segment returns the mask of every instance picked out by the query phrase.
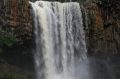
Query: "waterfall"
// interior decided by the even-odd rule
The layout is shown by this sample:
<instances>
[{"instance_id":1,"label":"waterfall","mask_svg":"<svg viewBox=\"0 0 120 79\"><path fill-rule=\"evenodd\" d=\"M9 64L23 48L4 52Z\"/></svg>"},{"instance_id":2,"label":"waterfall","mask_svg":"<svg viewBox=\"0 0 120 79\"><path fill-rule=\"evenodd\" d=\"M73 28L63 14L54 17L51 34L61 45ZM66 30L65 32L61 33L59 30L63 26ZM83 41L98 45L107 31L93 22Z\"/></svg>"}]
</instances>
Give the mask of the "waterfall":
<instances>
[{"instance_id":1,"label":"waterfall","mask_svg":"<svg viewBox=\"0 0 120 79\"><path fill-rule=\"evenodd\" d=\"M89 79L87 78L83 78L82 76L78 78L76 74L82 73L83 72L84 74L88 73L87 69L86 64L80 62L85 62L83 61L87 59L86 52L87 52L86 48L85 39L85 34L84 34L81 9L79 5L79 3L75 2L65 3L55 2L41 1L37 1L33 3L31 1L30 3L32 7L32 11L34 20L34 27L35 25L34 31L35 35L36 51L34 52L35 64L36 73L37 79ZM79 64L81 63L82 65Z\"/></svg>"}]
</instances>

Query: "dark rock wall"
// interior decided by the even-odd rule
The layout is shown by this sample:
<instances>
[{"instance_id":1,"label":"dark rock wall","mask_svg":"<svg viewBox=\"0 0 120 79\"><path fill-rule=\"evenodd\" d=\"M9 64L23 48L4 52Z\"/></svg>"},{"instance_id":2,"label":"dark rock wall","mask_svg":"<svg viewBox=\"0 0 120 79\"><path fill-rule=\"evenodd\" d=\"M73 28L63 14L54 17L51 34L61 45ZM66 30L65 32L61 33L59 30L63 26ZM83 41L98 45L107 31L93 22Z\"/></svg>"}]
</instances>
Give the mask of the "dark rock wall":
<instances>
[{"instance_id":1,"label":"dark rock wall","mask_svg":"<svg viewBox=\"0 0 120 79\"><path fill-rule=\"evenodd\" d=\"M112 55L116 55L120 54L120 30L119 32L120 28L120 2L117 0L116 1L110 0L96 0L98 1L93 1L90 3L86 5L86 9L88 14L89 21L88 22L88 29L86 31L86 36L88 49L88 53L91 55L96 55L103 56Z\"/></svg>"},{"instance_id":2,"label":"dark rock wall","mask_svg":"<svg viewBox=\"0 0 120 79\"><path fill-rule=\"evenodd\" d=\"M88 26L85 30L86 32L86 37L88 53L88 57L90 62L90 68L91 74L93 78L94 79L120 79L120 61L119 63L120 57L120 1L118 0L93 0L84 5L86 10L87 15L88 13L88 18L87 22Z\"/></svg>"},{"instance_id":3,"label":"dark rock wall","mask_svg":"<svg viewBox=\"0 0 120 79\"><path fill-rule=\"evenodd\" d=\"M30 40L32 35L32 30L31 19L29 5L28 0L0 0L0 29L4 30L6 32L11 33L16 37L17 41L21 41Z\"/></svg>"},{"instance_id":4,"label":"dark rock wall","mask_svg":"<svg viewBox=\"0 0 120 79\"><path fill-rule=\"evenodd\" d=\"M32 79L32 78L34 74L31 72L34 72L33 59L32 50L30 44L31 46L32 34L32 19L30 13L30 6L28 2L28 0L0 0L0 74L0 79ZM10 40L11 36L14 36L16 41L15 40L15 44L11 44L11 42ZM3 44L1 44L4 42L8 44L10 43L9 47ZM2 42L1 41L1 35L2 37Z\"/></svg>"}]
</instances>

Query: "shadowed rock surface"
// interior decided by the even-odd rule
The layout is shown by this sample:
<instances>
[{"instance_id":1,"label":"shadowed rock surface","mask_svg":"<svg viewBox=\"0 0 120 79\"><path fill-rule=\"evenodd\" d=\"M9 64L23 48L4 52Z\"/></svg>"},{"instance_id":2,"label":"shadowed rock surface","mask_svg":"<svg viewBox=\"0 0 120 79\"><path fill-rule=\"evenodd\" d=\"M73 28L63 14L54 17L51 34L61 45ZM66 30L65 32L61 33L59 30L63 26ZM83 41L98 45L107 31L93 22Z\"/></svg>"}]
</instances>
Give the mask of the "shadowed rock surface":
<instances>
[{"instance_id":1,"label":"shadowed rock surface","mask_svg":"<svg viewBox=\"0 0 120 79\"><path fill-rule=\"evenodd\" d=\"M86 39L87 43L88 53L90 64L92 76L95 79L119 79L120 77L120 71L119 73L120 67L119 69L120 65L119 59L120 53L120 30L119 32L120 28L120 1L118 0L93 0L90 4L89 0L88 3L85 4L85 9L88 16L87 21L88 28L87 26L86 29Z\"/></svg>"},{"instance_id":2,"label":"shadowed rock surface","mask_svg":"<svg viewBox=\"0 0 120 79\"><path fill-rule=\"evenodd\" d=\"M119 19L120 15L120 2L117 0L116 1L110 0L96 0L98 1L93 1L93 2L88 4L87 6L86 4L86 8L89 20L88 21L88 27L86 31L86 36L88 47L88 52L89 54L93 54L101 56L104 55L102 56L112 55L116 55L120 54L120 39L119 41L120 37L120 17Z\"/></svg>"}]
</instances>

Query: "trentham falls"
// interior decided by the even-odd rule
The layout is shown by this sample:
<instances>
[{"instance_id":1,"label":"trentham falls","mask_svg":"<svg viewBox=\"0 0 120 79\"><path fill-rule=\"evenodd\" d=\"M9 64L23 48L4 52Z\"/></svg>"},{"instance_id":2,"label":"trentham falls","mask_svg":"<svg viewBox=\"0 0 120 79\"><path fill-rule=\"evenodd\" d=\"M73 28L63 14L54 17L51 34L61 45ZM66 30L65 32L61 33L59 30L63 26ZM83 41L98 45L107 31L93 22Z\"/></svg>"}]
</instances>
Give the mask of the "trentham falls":
<instances>
[{"instance_id":1,"label":"trentham falls","mask_svg":"<svg viewBox=\"0 0 120 79\"><path fill-rule=\"evenodd\" d=\"M0 0L0 79L120 79L120 0Z\"/></svg>"},{"instance_id":2,"label":"trentham falls","mask_svg":"<svg viewBox=\"0 0 120 79\"><path fill-rule=\"evenodd\" d=\"M86 48L85 39L85 34L83 28L83 22L81 9L79 5L79 3L75 2L64 3L56 2L41 1L37 1L33 3L31 1L30 3L32 6L32 13L34 18L34 22L35 30L34 29L36 48L36 52L34 56L35 60L35 66L37 79L89 79L87 78L88 76L86 75L89 75L86 64L84 64L87 60L86 52L87 52Z\"/></svg>"}]
</instances>

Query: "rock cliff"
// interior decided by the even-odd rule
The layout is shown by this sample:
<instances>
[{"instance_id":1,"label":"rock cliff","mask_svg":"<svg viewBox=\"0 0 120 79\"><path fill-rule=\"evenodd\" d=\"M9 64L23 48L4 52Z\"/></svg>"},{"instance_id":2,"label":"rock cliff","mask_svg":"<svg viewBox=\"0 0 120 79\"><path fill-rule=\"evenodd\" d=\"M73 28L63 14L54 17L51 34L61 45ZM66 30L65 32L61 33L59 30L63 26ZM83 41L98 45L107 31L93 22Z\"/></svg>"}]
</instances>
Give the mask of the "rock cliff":
<instances>
[{"instance_id":1,"label":"rock cliff","mask_svg":"<svg viewBox=\"0 0 120 79\"><path fill-rule=\"evenodd\" d=\"M33 59L31 49L30 51L26 51L30 49L31 42L32 38L32 20L31 18L29 6L30 6L28 0L0 0L0 71L0 79L31 79L31 76L34 75L29 73L29 72L33 72L33 66L29 64L32 63L33 65Z\"/></svg>"},{"instance_id":2,"label":"rock cliff","mask_svg":"<svg viewBox=\"0 0 120 79\"><path fill-rule=\"evenodd\" d=\"M115 0L87 0L83 1L83 0L79 2L84 2L84 6L86 11L88 15L88 21L87 19L88 27L86 30L86 36L88 49L88 53L91 54L98 54L102 55L102 54L106 55L111 54L118 54L120 51L120 40L119 42L120 36L120 4L119 0L113 1ZM0 20L0 29L4 30L5 32L10 33L15 36L15 37L17 40L17 42L24 43L27 41L32 39L32 21L30 13L30 6L28 2L28 0L1 0L0 3L0 15L1 13ZM34 0L30 0L32 1Z\"/></svg>"},{"instance_id":3,"label":"rock cliff","mask_svg":"<svg viewBox=\"0 0 120 79\"><path fill-rule=\"evenodd\" d=\"M86 8L88 16L88 27L86 31L86 36L88 48L88 53L91 54L102 56L105 55L103 56L112 55L116 55L120 54L120 39L119 41L120 37L120 30L119 32L120 28L120 4L119 0L113 1L115 0L96 0L86 5Z\"/></svg>"},{"instance_id":4,"label":"rock cliff","mask_svg":"<svg viewBox=\"0 0 120 79\"><path fill-rule=\"evenodd\" d=\"M21 42L21 43L27 40L31 40L32 38L31 39L32 34L32 30L31 19L29 5L28 0L1 0L0 3L0 15L1 13L0 18L0 30L2 30L8 33L13 35L17 40L17 42Z\"/></svg>"}]
</instances>

